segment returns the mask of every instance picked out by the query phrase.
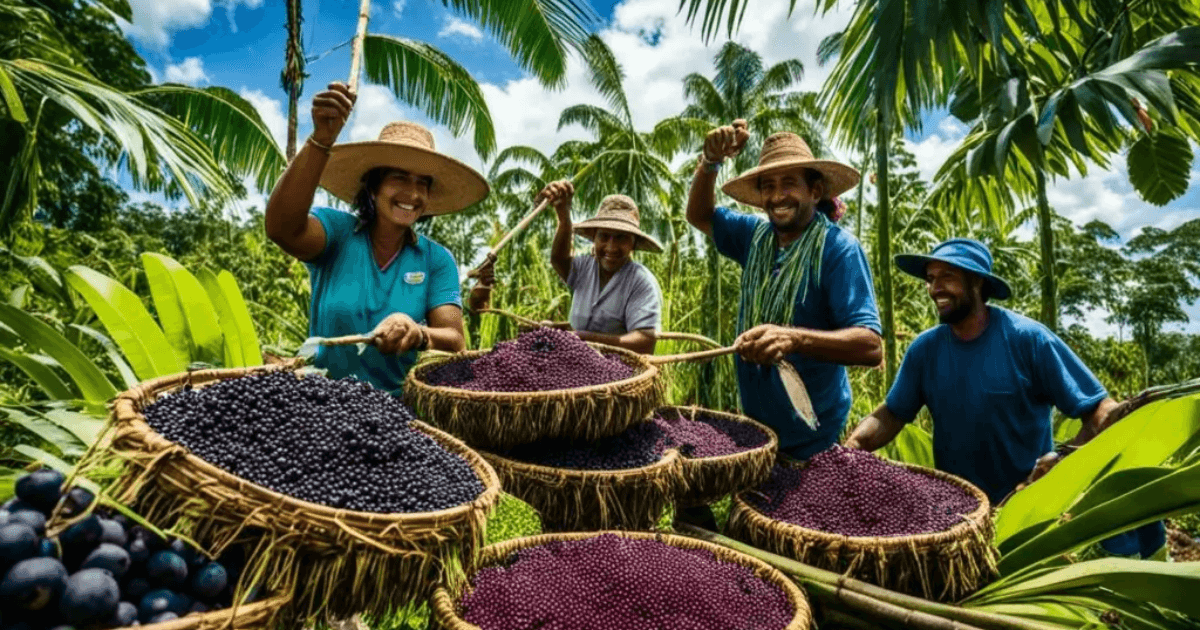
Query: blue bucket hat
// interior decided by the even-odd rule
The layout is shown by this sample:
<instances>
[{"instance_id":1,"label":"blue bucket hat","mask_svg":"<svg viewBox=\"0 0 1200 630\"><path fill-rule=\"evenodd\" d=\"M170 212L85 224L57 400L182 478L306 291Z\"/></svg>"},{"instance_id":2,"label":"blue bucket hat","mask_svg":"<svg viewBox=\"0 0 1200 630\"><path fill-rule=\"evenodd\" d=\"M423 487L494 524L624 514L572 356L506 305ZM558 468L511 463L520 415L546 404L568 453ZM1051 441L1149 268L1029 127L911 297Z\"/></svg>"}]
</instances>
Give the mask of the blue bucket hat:
<instances>
[{"instance_id":1,"label":"blue bucket hat","mask_svg":"<svg viewBox=\"0 0 1200 630\"><path fill-rule=\"evenodd\" d=\"M902 254L894 257L895 264L904 272L925 281L925 268L929 262L939 261L981 276L991 288L991 296L997 299L1007 299L1012 294L1009 285L1001 278L992 273L993 259L987 247L977 240L962 238L948 240L936 246L929 255L909 254Z\"/></svg>"}]
</instances>

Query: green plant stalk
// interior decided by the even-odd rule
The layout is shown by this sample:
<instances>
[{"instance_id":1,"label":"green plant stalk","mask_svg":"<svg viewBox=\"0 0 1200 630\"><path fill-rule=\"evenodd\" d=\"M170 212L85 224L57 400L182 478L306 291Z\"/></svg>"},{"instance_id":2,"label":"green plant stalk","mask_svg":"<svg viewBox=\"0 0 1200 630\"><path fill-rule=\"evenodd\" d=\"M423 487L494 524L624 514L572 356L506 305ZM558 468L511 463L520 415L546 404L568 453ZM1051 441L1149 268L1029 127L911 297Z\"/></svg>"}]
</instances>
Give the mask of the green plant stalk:
<instances>
[{"instance_id":1,"label":"green plant stalk","mask_svg":"<svg viewBox=\"0 0 1200 630\"><path fill-rule=\"evenodd\" d=\"M880 622L891 624L898 624L902 627L920 630L984 630L976 626L928 613L917 611L901 606L881 601L863 594L824 583L808 582L804 586L817 599L827 603L839 603L848 607L855 612Z\"/></svg>"},{"instance_id":2,"label":"green plant stalk","mask_svg":"<svg viewBox=\"0 0 1200 630\"><path fill-rule=\"evenodd\" d=\"M681 522L676 527L679 533L731 548L755 557L796 578L806 586L819 585L837 588L840 592L850 592L878 600L884 603L969 624L984 630L1061 630L1059 626L1040 623L1009 616L982 612L914 597L886 589L832 572L817 568L774 554L756 548L736 540Z\"/></svg>"}]
</instances>

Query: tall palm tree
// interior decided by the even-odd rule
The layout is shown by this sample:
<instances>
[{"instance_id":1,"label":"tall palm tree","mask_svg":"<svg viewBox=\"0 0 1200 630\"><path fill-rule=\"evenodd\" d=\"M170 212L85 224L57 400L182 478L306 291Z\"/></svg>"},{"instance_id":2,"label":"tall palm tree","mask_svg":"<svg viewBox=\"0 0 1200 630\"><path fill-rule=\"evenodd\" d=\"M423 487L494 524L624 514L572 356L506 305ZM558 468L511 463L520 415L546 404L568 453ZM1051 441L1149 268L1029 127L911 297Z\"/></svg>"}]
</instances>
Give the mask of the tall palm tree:
<instances>
[{"instance_id":1,"label":"tall palm tree","mask_svg":"<svg viewBox=\"0 0 1200 630\"><path fill-rule=\"evenodd\" d=\"M298 100L304 84L306 61L301 37L302 11L302 0L287 0L287 38L284 69L281 73L281 85L288 94L288 114L286 155L289 162L296 154L296 136L298 121Z\"/></svg>"}]
</instances>

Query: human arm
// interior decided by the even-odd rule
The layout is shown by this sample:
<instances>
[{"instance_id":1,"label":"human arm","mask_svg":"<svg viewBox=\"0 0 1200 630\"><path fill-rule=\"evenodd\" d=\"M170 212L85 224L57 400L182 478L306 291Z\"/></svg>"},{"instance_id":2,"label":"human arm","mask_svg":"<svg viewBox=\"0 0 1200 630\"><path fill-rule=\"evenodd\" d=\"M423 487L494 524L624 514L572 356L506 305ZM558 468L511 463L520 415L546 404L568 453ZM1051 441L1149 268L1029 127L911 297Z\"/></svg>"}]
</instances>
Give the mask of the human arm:
<instances>
[{"instance_id":1,"label":"human arm","mask_svg":"<svg viewBox=\"0 0 1200 630\"><path fill-rule=\"evenodd\" d=\"M473 312L478 312L489 307L491 291L494 283L494 260L490 260L485 265L480 268L478 277L475 286L473 286L468 299L468 307Z\"/></svg>"},{"instance_id":2,"label":"human arm","mask_svg":"<svg viewBox=\"0 0 1200 630\"><path fill-rule=\"evenodd\" d=\"M312 260L322 253L326 244L326 233L320 221L309 213L315 192L328 159L328 150L317 146L332 147L352 109L356 96L342 83L331 83L328 90L315 95L312 110L314 130L278 181L267 203L264 220L266 235L288 254L302 261Z\"/></svg>"},{"instance_id":3,"label":"human arm","mask_svg":"<svg viewBox=\"0 0 1200 630\"><path fill-rule=\"evenodd\" d=\"M453 304L445 304L435 308L427 313L428 325L422 326L405 313L394 313L383 320L375 329L371 335L375 346L381 353L390 354L402 353L414 349L432 349L450 352L459 352L465 349L465 337L463 328L462 309Z\"/></svg>"},{"instance_id":4,"label":"human arm","mask_svg":"<svg viewBox=\"0 0 1200 630\"><path fill-rule=\"evenodd\" d=\"M579 338L585 341L620 347L641 354L653 354L657 341L655 331L651 329L641 329L618 335L605 334L586 331L574 331Z\"/></svg>"},{"instance_id":5,"label":"human arm","mask_svg":"<svg viewBox=\"0 0 1200 630\"><path fill-rule=\"evenodd\" d=\"M737 119L729 126L720 127L709 132L705 140L702 158L696 169L690 189L686 212L688 222L711 238L713 234L712 229L713 216L715 209L715 186L717 171L705 165L716 164L728 157L734 156L741 150L748 138L745 120Z\"/></svg>"},{"instance_id":6,"label":"human arm","mask_svg":"<svg viewBox=\"0 0 1200 630\"><path fill-rule=\"evenodd\" d=\"M1062 452L1055 450L1040 457L1025 484L1032 483L1043 476L1068 454L1081 447L1093 439L1109 426L1108 418L1111 413L1119 404L1110 397L1106 397L1096 407L1081 418L1082 426L1080 430L1072 440L1064 445Z\"/></svg>"},{"instance_id":7,"label":"human arm","mask_svg":"<svg viewBox=\"0 0 1200 630\"><path fill-rule=\"evenodd\" d=\"M846 447L872 452L889 444L903 429L906 423L897 418L889 408L885 402L879 406L859 423L845 443Z\"/></svg>"},{"instance_id":8,"label":"human arm","mask_svg":"<svg viewBox=\"0 0 1200 630\"><path fill-rule=\"evenodd\" d=\"M882 343L878 334L864 327L850 327L832 331L764 324L743 332L735 342L734 346L743 359L751 363L775 364L788 354L799 354L819 360L845 365L878 366L882 359Z\"/></svg>"},{"instance_id":9,"label":"human arm","mask_svg":"<svg viewBox=\"0 0 1200 630\"><path fill-rule=\"evenodd\" d=\"M574 192L573 184L568 180L561 180L548 184L535 198L535 203L546 197L555 208L557 219L557 229L551 246L551 264L555 271L563 282L567 281L571 270L572 262L572 225L570 210Z\"/></svg>"}]
</instances>

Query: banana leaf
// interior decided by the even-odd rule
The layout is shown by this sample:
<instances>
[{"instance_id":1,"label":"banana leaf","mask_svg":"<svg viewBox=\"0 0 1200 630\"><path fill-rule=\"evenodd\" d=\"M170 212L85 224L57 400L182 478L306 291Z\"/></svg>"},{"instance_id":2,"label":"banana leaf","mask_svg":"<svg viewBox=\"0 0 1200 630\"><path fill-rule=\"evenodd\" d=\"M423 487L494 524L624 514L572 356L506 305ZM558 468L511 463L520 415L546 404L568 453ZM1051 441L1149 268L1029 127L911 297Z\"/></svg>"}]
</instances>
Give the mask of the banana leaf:
<instances>
[{"instance_id":1,"label":"banana leaf","mask_svg":"<svg viewBox=\"0 0 1200 630\"><path fill-rule=\"evenodd\" d=\"M151 253L142 253L142 261L158 321L168 341L181 361L187 364L195 354L185 310L178 297L176 288L170 273L161 257Z\"/></svg>"},{"instance_id":2,"label":"banana leaf","mask_svg":"<svg viewBox=\"0 0 1200 630\"><path fill-rule=\"evenodd\" d=\"M57 374L54 369L58 364L48 357L27 354L22 352L10 350L6 348L0 348L0 359L6 360L13 364L24 372L36 383L49 398L61 400L77 398L77 394L71 389L70 385Z\"/></svg>"},{"instance_id":3,"label":"banana leaf","mask_svg":"<svg viewBox=\"0 0 1200 630\"><path fill-rule=\"evenodd\" d=\"M120 375L127 390L139 384L137 377L117 347L109 337L91 327L78 324L71 324L71 328L92 339L99 343Z\"/></svg>"},{"instance_id":4,"label":"banana leaf","mask_svg":"<svg viewBox=\"0 0 1200 630\"><path fill-rule=\"evenodd\" d=\"M260 345L248 308L235 279L231 273L223 270L218 275L207 269L201 269L196 273L200 282L219 315L218 321L225 338L224 356L229 367L244 367L261 365L263 362Z\"/></svg>"},{"instance_id":5,"label":"banana leaf","mask_svg":"<svg viewBox=\"0 0 1200 630\"><path fill-rule=\"evenodd\" d=\"M55 359L71 378L85 400L95 403L103 403L116 396L117 390L98 367L73 344L57 331L24 311L6 304L0 304L0 321L16 332L25 343Z\"/></svg>"},{"instance_id":6,"label":"banana leaf","mask_svg":"<svg viewBox=\"0 0 1200 630\"><path fill-rule=\"evenodd\" d=\"M883 456L893 460L931 468L935 467L932 437L929 433L912 423L907 423L896 438L880 451Z\"/></svg>"},{"instance_id":7,"label":"banana leaf","mask_svg":"<svg viewBox=\"0 0 1200 630\"><path fill-rule=\"evenodd\" d=\"M1124 469L1160 465L1187 444L1200 430L1200 396L1153 402L1135 411L1107 429L1060 463L1038 481L1012 496L997 516L995 540L999 543L1029 526L1059 517L1087 489L1105 475Z\"/></svg>"},{"instance_id":8,"label":"banana leaf","mask_svg":"<svg viewBox=\"0 0 1200 630\"><path fill-rule=\"evenodd\" d=\"M120 283L87 267L77 265L69 268L66 273L67 283L82 295L100 319L108 333L121 349L133 369L141 380L183 372L186 368L186 362L180 359L157 324L143 305L139 297Z\"/></svg>"},{"instance_id":9,"label":"banana leaf","mask_svg":"<svg viewBox=\"0 0 1200 630\"><path fill-rule=\"evenodd\" d=\"M187 360L219 364L223 359L223 333L218 321L218 313L200 281L178 262L166 256L152 253L143 253L142 258L149 278L152 268L156 269L155 275L166 275L163 292L172 294L181 312L188 338L187 344L191 352Z\"/></svg>"},{"instance_id":10,"label":"banana leaf","mask_svg":"<svg viewBox=\"0 0 1200 630\"><path fill-rule=\"evenodd\" d=\"M74 458L83 455L88 445L71 432L41 416L10 408L5 408L0 411L3 415L4 421L22 427L42 440L50 444L64 456Z\"/></svg>"}]
</instances>

